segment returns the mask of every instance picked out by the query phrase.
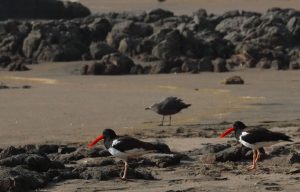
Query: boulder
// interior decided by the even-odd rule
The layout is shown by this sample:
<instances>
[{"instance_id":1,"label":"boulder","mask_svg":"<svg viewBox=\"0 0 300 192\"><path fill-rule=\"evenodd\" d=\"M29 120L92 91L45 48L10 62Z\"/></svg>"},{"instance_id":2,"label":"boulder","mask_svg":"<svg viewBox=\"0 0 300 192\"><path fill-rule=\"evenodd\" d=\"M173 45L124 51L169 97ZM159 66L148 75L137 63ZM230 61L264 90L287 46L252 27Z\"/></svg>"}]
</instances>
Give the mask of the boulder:
<instances>
[{"instance_id":1,"label":"boulder","mask_svg":"<svg viewBox=\"0 0 300 192\"><path fill-rule=\"evenodd\" d=\"M16 155L2 159L0 161L0 165L3 166L14 167L20 165L27 165L29 169L40 172L46 171L49 169L50 165L50 159L45 156L43 156L35 154L18 154L20 155Z\"/></svg>"},{"instance_id":2,"label":"boulder","mask_svg":"<svg viewBox=\"0 0 300 192\"><path fill-rule=\"evenodd\" d=\"M215 28L215 30L220 32L223 33L227 33L235 31L239 32L241 28L241 27L245 21L246 18L241 16L237 16L235 17L229 17L221 21Z\"/></svg>"},{"instance_id":3,"label":"boulder","mask_svg":"<svg viewBox=\"0 0 300 192\"><path fill-rule=\"evenodd\" d=\"M145 37L149 36L153 33L153 29L151 25L145 23L139 22L127 21L123 21L125 22L121 22L114 25L112 29L112 33L124 33L129 35L130 36L141 37Z\"/></svg>"},{"instance_id":4,"label":"boulder","mask_svg":"<svg viewBox=\"0 0 300 192\"><path fill-rule=\"evenodd\" d=\"M12 61L10 57L8 55L2 54L0 56L0 67L3 68L7 67Z\"/></svg>"},{"instance_id":5,"label":"boulder","mask_svg":"<svg viewBox=\"0 0 300 192\"><path fill-rule=\"evenodd\" d=\"M31 31L28 35L24 40L22 50L24 54L27 58L32 58L34 52L38 49L40 41L41 41L42 37L42 35L40 31Z\"/></svg>"},{"instance_id":6,"label":"boulder","mask_svg":"<svg viewBox=\"0 0 300 192\"><path fill-rule=\"evenodd\" d=\"M89 48L90 52L91 55L93 59L99 60L102 59L103 56L109 54L117 52L118 51L114 48L110 46L104 42L92 42Z\"/></svg>"},{"instance_id":7,"label":"boulder","mask_svg":"<svg viewBox=\"0 0 300 192\"><path fill-rule=\"evenodd\" d=\"M166 39L161 42L155 46L152 50L152 55L156 57L161 59L166 60L174 58L179 57L181 53L181 47L182 37L179 32L178 30L175 30L170 32L166 35Z\"/></svg>"},{"instance_id":8,"label":"boulder","mask_svg":"<svg viewBox=\"0 0 300 192\"><path fill-rule=\"evenodd\" d=\"M224 80L223 83L226 84L244 84L244 80L239 76L234 76L230 77Z\"/></svg>"},{"instance_id":9,"label":"boulder","mask_svg":"<svg viewBox=\"0 0 300 192\"><path fill-rule=\"evenodd\" d=\"M151 70L150 73L153 74L168 73L170 69L170 66L168 62L164 61L159 61L161 62L155 63L155 64L151 66Z\"/></svg>"},{"instance_id":10,"label":"boulder","mask_svg":"<svg viewBox=\"0 0 300 192\"><path fill-rule=\"evenodd\" d=\"M228 72L228 70L226 66L226 60L222 58L217 58L213 60L212 59L213 71L216 72Z\"/></svg>"},{"instance_id":11,"label":"boulder","mask_svg":"<svg viewBox=\"0 0 300 192\"><path fill-rule=\"evenodd\" d=\"M166 39L166 35L171 32L172 32L172 29L168 28L165 28L161 29L157 32L148 37L148 39L156 44L157 44L161 42Z\"/></svg>"},{"instance_id":12,"label":"boulder","mask_svg":"<svg viewBox=\"0 0 300 192\"><path fill-rule=\"evenodd\" d=\"M56 0L1 0L0 5L0 19L68 19L88 16L90 13L89 9L77 2L64 1Z\"/></svg>"},{"instance_id":13,"label":"boulder","mask_svg":"<svg viewBox=\"0 0 300 192\"><path fill-rule=\"evenodd\" d=\"M209 72L213 71L213 66L211 60L207 57L203 57L203 58L199 60L199 71L209 71Z\"/></svg>"},{"instance_id":14,"label":"boulder","mask_svg":"<svg viewBox=\"0 0 300 192\"><path fill-rule=\"evenodd\" d=\"M184 72L198 73L199 71L199 60L193 59L186 59L183 63L181 67L181 71Z\"/></svg>"},{"instance_id":15,"label":"boulder","mask_svg":"<svg viewBox=\"0 0 300 192\"><path fill-rule=\"evenodd\" d=\"M0 159L2 159L13 156L13 155L17 155L22 154L26 152L25 149L22 148L18 148L11 146L9 147L8 147L2 150L0 154Z\"/></svg>"},{"instance_id":16,"label":"boulder","mask_svg":"<svg viewBox=\"0 0 300 192\"><path fill-rule=\"evenodd\" d=\"M120 42L121 40L129 37L129 35L125 33L121 32L111 32L107 35L106 40L107 44L112 47L116 49L120 48L119 47Z\"/></svg>"},{"instance_id":17,"label":"boulder","mask_svg":"<svg viewBox=\"0 0 300 192\"><path fill-rule=\"evenodd\" d=\"M120 170L115 166L106 166L102 167L86 167L84 171L80 171L80 174L79 174L82 179L92 179L103 180L107 180L118 177L119 175Z\"/></svg>"},{"instance_id":18,"label":"boulder","mask_svg":"<svg viewBox=\"0 0 300 192\"><path fill-rule=\"evenodd\" d=\"M146 16L145 18L145 22L150 23L155 22L157 21L165 18L174 16L174 13L170 11L166 10L165 10L158 8L159 9L154 9L149 11Z\"/></svg>"},{"instance_id":19,"label":"boulder","mask_svg":"<svg viewBox=\"0 0 300 192\"><path fill-rule=\"evenodd\" d=\"M298 59L296 60L290 61L289 68L293 70L299 70L300 68L300 59Z\"/></svg>"},{"instance_id":20,"label":"boulder","mask_svg":"<svg viewBox=\"0 0 300 192\"><path fill-rule=\"evenodd\" d=\"M262 69L267 69L271 68L272 62L273 61L271 61L266 58L261 58L257 64L255 65L258 67Z\"/></svg>"},{"instance_id":21,"label":"boulder","mask_svg":"<svg viewBox=\"0 0 300 192\"><path fill-rule=\"evenodd\" d=\"M130 73L131 74L144 74L144 70L143 66L142 66L138 64L136 66L135 64L132 68L131 66Z\"/></svg>"},{"instance_id":22,"label":"boulder","mask_svg":"<svg viewBox=\"0 0 300 192\"><path fill-rule=\"evenodd\" d=\"M3 167L0 167L0 191L9 191L20 192L38 189L46 186L48 182L48 178L41 173L40 173L33 171L28 170L21 167L16 167L12 169Z\"/></svg>"},{"instance_id":23,"label":"boulder","mask_svg":"<svg viewBox=\"0 0 300 192\"><path fill-rule=\"evenodd\" d=\"M288 30L292 33L295 38L296 41L299 41L300 39L300 18L298 17L292 17L288 22L286 27L287 27Z\"/></svg>"},{"instance_id":24,"label":"boulder","mask_svg":"<svg viewBox=\"0 0 300 192\"><path fill-rule=\"evenodd\" d=\"M131 67L135 66L134 65L134 62L128 57L122 54L118 53L111 53L113 54L106 55L103 57L102 62L104 63L105 67L104 74L108 74L112 75L117 74L129 74Z\"/></svg>"},{"instance_id":25,"label":"boulder","mask_svg":"<svg viewBox=\"0 0 300 192\"><path fill-rule=\"evenodd\" d=\"M118 50L122 53L127 55L131 56L131 57L135 55L137 51L136 50L137 45L139 42L139 40L131 38L125 38L121 40L119 46Z\"/></svg>"},{"instance_id":26,"label":"boulder","mask_svg":"<svg viewBox=\"0 0 300 192\"><path fill-rule=\"evenodd\" d=\"M163 168L176 165L180 163L181 159L185 157L184 155L178 154L150 154L146 156L145 155L145 160L146 159L151 162L146 162L148 161L144 162L149 165L154 165L158 167Z\"/></svg>"},{"instance_id":27,"label":"boulder","mask_svg":"<svg viewBox=\"0 0 300 192\"><path fill-rule=\"evenodd\" d=\"M95 18L95 19L92 23L88 25L89 31L90 29L90 34L92 38L93 41L101 41L105 40L106 37L109 32L110 32L112 27L111 24L107 19L103 18Z\"/></svg>"},{"instance_id":28,"label":"boulder","mask_svg":"<svg viewBox=\"0 0 300 192\"><path fill-rule=\"evenodd\" d=\"M216 153L216 161L218 162L235 161L240 161L244 159L249 159L249 156L246 156L246 153L251 150L242 146L236 146L228 148ZM251 160L251 157L250 158Z\"/></svg>"},{"instance_id":29,"label":"boulder","mask_svg":"<svg viewBox=\"0 0 300 192\"><path fill-rule=\"evenodd\" d=\"M217 153L230 147L230 145L226 144L213 144L209 143L204 146L198 149L192 151L187 154L194 156L197 155L199 155L212 154Z\"/></svg>"},{"instance_id":30,"label":"boulder","mask_svg":"<svg viewBox=\"0 0 300 192\"><path fill-rule=\"evenodd\" d=\"M94 63L90 66L89 66L87 70L87 74L102 75L112 75L129 74L133 66L135 66L134 62L128 57L118 52L116 53L114 53L103 56L102 60Z\"/></svg>"},{"instance_id":31,"label":"boulder","mask_svg":"<svg viewBox=\"0 0 300 192\"><path fill-rule=\"evenodd\" d=\"M299 163L300 163L300 154L298 153L291 153L293 154L289 155L288 160L290 164Z\"/></svg>"}]
</instances>

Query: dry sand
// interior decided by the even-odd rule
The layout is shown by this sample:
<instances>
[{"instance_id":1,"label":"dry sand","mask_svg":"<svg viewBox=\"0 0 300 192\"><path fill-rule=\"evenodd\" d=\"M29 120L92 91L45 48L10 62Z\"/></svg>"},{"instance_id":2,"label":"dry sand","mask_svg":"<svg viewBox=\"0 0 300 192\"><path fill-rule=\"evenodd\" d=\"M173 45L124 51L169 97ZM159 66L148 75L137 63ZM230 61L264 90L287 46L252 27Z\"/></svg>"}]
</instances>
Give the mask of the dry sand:
<instances>
[{"instance_id":1,"label":"dry sand","mask_svg":"<svg viewBox=\"0 0 300 192\"><path fill-rule=\"evenodd\" d=\"M148 140L155 140L162 132L171 133L180 127L193 130L198 129L199 125L216 124L225 121L241 120L253 125L266 121L283 121L287 124L299 118L300 106L300 80L299 71L250 70L225 73L178 74L156 75L114 76L79 76L73 66L80 68L84 63L53 63L29 66L34 70L26 72L0 72L0 81L10 86L32 85L32 89L0 89L0 147L23 144L36 143L86 143L95 137L105 128L110 127L115 129L120 133L127 133ZM124 182L117 180L110 181L82 180L71 180L57 184L41 191L159 191L241 191L265 191L282 189L286 191L294 191L299 189L298 177L279 172L274 167L274 162L285 162L285 170L292 167L279 157L264 161L264 166L269 167L269 171L261 171L250 173L245 171L241 174L234 174L230 172L223 173L224 180L213 180L199 173L201 163L198 159L195 163L185 162L175 168L171 168L152 170L158 180L148 181L143 180ZM174 125L165 127L157 126L162 118L153 112L143 110L146 106L165 97L172 95L180 97L188 103L192 103L192 107L175 116L173 120ZM173 151L188 151L199 147L204 143L221 143L227 141L216 138L202 138L195 135L191 138L166 136L163 141L170 145ZM246 84L229 86L220 83L223 79L233 75L239 75L245 80ZM300 123L298 119L295 127L290 129L299 128ZM244 163L240 169L244 169Z\"/></svg>"},{"instance_id":2,"label":"dry sand","mask_svg":"<svg viewBox=\"0 0 300 192\"><path fill-rule=\"evenodd\" d=\"M135 11L148 10L156 8L161 8L170 10L178 14L190 14L200 8L204 8L210 13L214 13L219 14L228 11L236 9L241 10L254 11L263 12L272 7L291 8L300 9L300 0L236 0L166 0L165 2L161 3L156 0L93 0L77 0L82 3L91 9L93 13L100 12L100 13L114 11L118 12L123 11Z\"/></svg>"}]
</instances>

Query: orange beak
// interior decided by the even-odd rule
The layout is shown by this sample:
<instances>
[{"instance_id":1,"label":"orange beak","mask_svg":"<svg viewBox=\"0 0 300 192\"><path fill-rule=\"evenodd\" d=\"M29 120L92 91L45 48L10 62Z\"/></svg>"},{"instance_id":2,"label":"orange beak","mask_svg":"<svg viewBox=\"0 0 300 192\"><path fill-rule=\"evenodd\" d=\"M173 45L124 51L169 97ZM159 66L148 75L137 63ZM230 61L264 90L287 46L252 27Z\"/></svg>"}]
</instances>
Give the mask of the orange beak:
<instances>
[{"instance_id":1,"label":"orange beak","mask_svg":"<svg viewBox=\"0 0 300 192\"><path fill-rule=\"evenodd\" d=\"M223 138L234 130L234 129L235 128L231 127L229 128L225 131L225 132L220 135L220 138Z\"/></svg>"},{"instance_id":2,"label":"orange beak","mask_svg":"<svg viewBox=\"0 0 300 192\"><path fill-rule=\"evenodd\" d=\"M99 135L96 139L88 144L88 147L91 148L98 142L103 139L104 139L104 136L103 135Z\"/></svg>"}]
</instances>

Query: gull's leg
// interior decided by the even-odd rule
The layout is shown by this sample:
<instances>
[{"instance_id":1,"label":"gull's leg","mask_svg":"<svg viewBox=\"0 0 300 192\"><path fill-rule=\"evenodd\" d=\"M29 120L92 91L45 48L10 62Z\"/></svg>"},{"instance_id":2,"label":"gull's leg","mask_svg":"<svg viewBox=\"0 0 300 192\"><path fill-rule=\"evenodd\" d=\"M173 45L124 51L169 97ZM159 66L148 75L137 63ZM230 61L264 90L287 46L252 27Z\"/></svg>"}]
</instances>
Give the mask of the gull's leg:
<instances>
[{"instance_id":1,"label":"gull's leg","mask_svg":"<svg viewBox=\"0 0 300 192\"><path fill-rule=\"evenodd\" d=\"M171 120L172 118L170 114L169 119L169 126L171 126Z\"/></svg>"},{"instance_id":2,"label":"gull's leg","mask_svg":"<svg viewBox=\"0 0 300 192\"><path fill-rule=\"evenodd\" d=\"M158 126L163 126L164 118L165 117L164 114L160 125Z\"/></svg>"},{"instance_id":3,"label":"gull's leg","mask_svg":"<svg viewBox=\"0 0 300 192\"><path fill-rule=\"evenodd\" d=\"M252 164L249 168L249 170L252 170L256 168L256 161L255 161L257 157L257 151L255 150L253 150L253 157Z\"/></svg>"},{"instance_id":4,"label":"gull's leg","mask_svg":"<svg viewBox=\"0 0 300 192\"><path fill-rule=\"evenodd\" d=\"M126 180L127 178L128 164L127 160L126 162L125 160L125 164L123 177L121 177L122 180Z\"/></svg>"},{"instance_id":5,"label":"gull's leg","mask_svg":"<svg viewBox=\"0 0 300 192\"><path fill-rule=\"evenodd\" d=\"M257 155L255 161L255 165L256 165L258 160L260 159L261 155L260 151L258 150L260 149L255 150L257 151Z\"/></svg>"}]
</instances>

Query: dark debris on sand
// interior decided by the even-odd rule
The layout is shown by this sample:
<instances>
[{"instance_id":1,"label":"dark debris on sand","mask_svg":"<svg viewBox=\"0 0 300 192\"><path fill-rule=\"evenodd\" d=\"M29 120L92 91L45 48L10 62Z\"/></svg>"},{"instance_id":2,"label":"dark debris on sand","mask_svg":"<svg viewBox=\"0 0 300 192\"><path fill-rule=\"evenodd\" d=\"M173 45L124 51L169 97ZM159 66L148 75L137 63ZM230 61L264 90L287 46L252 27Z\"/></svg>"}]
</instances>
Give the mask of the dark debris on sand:
<instances>
[{"instance_id":1,"label":"dark debris on sand","mask_svg":"<svg viewBox=\"0 0 300 192\"><path fill-rule=\"evenodd\" d=\"M106 149L99 147L88 149L84 146L79 144L67 145L43 144L45 145L26 145L17 147L11 146L6 148L0 149L0 191L15 191L17 192L33 190L45 187L51 183L55 183L73 179L82 179L111 180L118 179L123 168L123 162L111 156ZM233 141L221 144L210 143L204 144L200 147L194 150L178 153L171 152L169 146L160 142L155 144L161 149L159 153L150 153L136 159L130 159L129 163L130 167L128 175L129 179L156 180L157 170L173 169L174 171L183 169L187 175L194 176L199 176L204 177L209 180L222 181L229 179L224 173L236 175L244 175L251 174L245 168L251 161L252 155L252 151ZM285 145L275 146L268 153L264 153L263 149L260 151L264 154L261 159L266 165L259 168L255 174L268 174L272 173L285 174L293 176L299 174L299 143L291 143ZM184 138L188 132L189 137L204 138L199 133L199 129L203 130L212 131L207 137L214 137L228 126L228 122L224 123L207 125L193 125L180 128L170 128L170 130L164 132L164 137L180 137ZM136 133L141 137L149 138L162 133L160 129L154 131L144 130L143 133ZM281 122L272 122L270 123L264 123L260 126L268 127L277 124ZM295 122L298 126L300 122Z\"/></svg>"},{"instance_id":2,"label":"dark debris on sand","mask_svg":"<svg viewBox=\"0 0 300 192\"><path fill-rule=\"evenodd\" d=\"M120 173L122 170L122 165L121 161L117 161L108 153L106 149L96 147L90 150L80 145L69 146L65 145L26 145L18 147L11 146L0 150L0 191L9 191L20 192L42 188L52 182L59 182L71 179L86 179L109 180L119 178ZM128 174L128 179L138 179L151 180L155 179L151 171L151 167L162 167L162 168L179 164L183 156L178 154L172 154L168 146L164 144L155 144L161 147L160 148L162 153L151 154L151 156L140 158L136 160L130 160L130 168Z\"/></svg>"}]
</instances>

